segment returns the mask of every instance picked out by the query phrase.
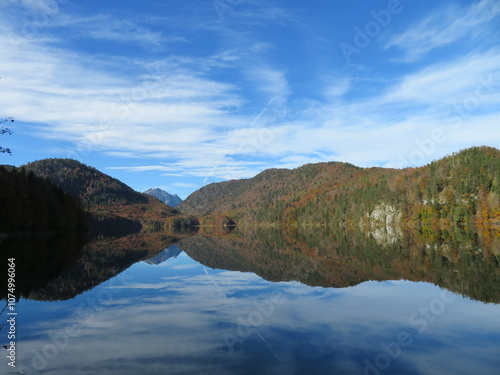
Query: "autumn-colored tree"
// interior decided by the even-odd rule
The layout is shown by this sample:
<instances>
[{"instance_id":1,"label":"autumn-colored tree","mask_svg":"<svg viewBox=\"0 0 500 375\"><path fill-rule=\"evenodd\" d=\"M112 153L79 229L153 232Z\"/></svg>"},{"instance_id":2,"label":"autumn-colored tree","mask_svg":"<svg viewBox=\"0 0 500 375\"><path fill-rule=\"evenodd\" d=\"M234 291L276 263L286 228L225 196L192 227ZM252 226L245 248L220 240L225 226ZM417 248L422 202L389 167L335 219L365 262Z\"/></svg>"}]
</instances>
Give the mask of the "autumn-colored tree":
<instances>
[{"instance_id":1,"label":"autumn-colored tree","mask_svg":"<svg viewBox=\"0 0 500 375\"><path fill-rule=\"evenodd\" d=\"M490 223L499 221L500 201L500 150L490 147L472 147L419 168L394 169L376 168L360 168L350 164L337 162L309 164L293 170L279 169L266 170L253 178L244 180L235 180L208 185L194 193L177 207L182 213L200 216L219 214L227 215L241 225L264 225L283 226L310 225L351 227L384 221L393 213L398 215L399 224L408 223L412 225Z\"/></svg>"}]
</instances>

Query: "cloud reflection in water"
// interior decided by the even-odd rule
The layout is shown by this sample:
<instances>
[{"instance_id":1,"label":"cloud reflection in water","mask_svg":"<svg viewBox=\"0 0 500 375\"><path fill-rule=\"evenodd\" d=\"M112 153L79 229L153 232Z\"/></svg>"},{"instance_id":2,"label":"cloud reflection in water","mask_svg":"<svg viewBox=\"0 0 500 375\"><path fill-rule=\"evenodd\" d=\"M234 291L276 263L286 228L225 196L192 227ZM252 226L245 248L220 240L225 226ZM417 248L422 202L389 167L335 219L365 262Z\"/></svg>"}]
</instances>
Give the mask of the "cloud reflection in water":
<instances>
[{"instance_id":1,"label":"cloud reflection in water","mask_svg":"<svg viewBox=\"0 0 500 375\"><path fill-rule=\"evenodd\" d=\"M18 353L18 362L28 370L35 352L41 353L67 327L77 326L81 331L52 359L48 360L43 374L194 374L363 374L367 360L373 363L378 355L383 352L381 345L396 341L400 332L407 332L413 341L381 374L494 374L500 366L498 355L500 343L499 305L485 304L457 296L451 303L444 304L444 310L427 322L427 328L421 332L423 316L419 309L433 307L433 302L442 298L443 290L430 284L407 282L366 282L355 287L336 289L306 286L297 282L271 283L253 274L209 269L196 262L184 254L157 267L138 263L123 273L129 283L118 285L111 280L73 300L48 304L43 302L21 301L19 306L23 311L23 326ZM75 308L107 290L113 297L91 308L84 320ZM42 312L51 309L50 315Z\"/></svg>"}]
</instances>

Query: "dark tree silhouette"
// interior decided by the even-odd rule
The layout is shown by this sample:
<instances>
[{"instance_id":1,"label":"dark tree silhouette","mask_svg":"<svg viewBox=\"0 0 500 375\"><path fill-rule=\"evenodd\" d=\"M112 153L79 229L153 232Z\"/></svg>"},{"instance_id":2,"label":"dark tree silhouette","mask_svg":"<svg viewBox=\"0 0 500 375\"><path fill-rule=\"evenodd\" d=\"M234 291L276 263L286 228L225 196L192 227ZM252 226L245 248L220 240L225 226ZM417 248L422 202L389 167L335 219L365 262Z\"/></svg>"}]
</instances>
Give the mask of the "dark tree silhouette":
<instances>
[{"instance_id":1,"label":"dark tree silhouette","mask_svg":"<svg viewBox=\"0 0 500 375\"><path fill-rule=\"evenodd\" d=\"M6 134L11 135L12 133L12 131L8 128L4 126L1 126L0 131L0 133L1 135ZM11 117L6 117L5 119L1 120L0 121L0 125L6 123L10 122L14 122L14 119ZM4 148L0 146L0 153L6 153L11 154L11 152L10 148Z\"/></svg>"}]
</instances>

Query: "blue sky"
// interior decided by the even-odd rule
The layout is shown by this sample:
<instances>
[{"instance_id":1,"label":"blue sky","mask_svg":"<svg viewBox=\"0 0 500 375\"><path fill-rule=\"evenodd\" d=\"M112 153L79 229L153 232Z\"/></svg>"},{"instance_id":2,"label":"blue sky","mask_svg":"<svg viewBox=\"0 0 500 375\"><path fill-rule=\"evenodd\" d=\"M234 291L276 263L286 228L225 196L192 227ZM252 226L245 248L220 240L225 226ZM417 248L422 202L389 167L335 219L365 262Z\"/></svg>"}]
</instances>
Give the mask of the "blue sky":
<instances>
[{"instance_id":1,"label":"blue sky","mask_svg":"<svg viewBox=\"0 0 500 375\"><path fill-rule=\"evenodd\" d=\"M230 179L251 177L267 168L294 168L306 163L340 160L362 166L402 167L418 166L472 145L500 146L500 3L496 0L460 1L382 1L214 0L192 1L162 0L141 1L5 0L0 5L0 116L14 116L13 136L2 135L0 145L12 148L13 156L0 155L1 162L16 165L50 157L71 157L122 180L138 191L157 186L184 197L207 183Z\"/></svg>"}]
</instances>

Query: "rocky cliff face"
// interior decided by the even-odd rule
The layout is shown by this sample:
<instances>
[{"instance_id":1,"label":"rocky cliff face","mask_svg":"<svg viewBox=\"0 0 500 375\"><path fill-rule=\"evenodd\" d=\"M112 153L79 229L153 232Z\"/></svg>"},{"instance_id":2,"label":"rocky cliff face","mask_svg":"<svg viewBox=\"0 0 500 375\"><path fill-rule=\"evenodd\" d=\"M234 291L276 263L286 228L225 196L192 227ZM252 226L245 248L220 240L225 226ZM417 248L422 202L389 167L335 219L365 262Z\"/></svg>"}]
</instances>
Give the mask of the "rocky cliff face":
<instances>
[{"instance_id":1,"label":"rocky cliff face","mask_svg":"<svg viewBox=\"0 0 500 375\"><path fill-rule=\"evenodd\" d=\"M386 203L379 203L372 212L367 214L367 228L369 232L377 242L382 245L386 245L395 243L401 239L403 235L402 232L402 212L394 206Z\"/></svg>"}]
</instances>

